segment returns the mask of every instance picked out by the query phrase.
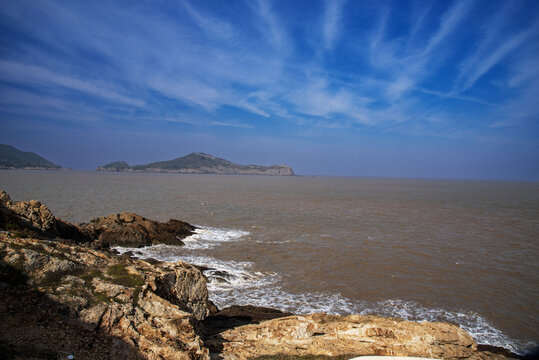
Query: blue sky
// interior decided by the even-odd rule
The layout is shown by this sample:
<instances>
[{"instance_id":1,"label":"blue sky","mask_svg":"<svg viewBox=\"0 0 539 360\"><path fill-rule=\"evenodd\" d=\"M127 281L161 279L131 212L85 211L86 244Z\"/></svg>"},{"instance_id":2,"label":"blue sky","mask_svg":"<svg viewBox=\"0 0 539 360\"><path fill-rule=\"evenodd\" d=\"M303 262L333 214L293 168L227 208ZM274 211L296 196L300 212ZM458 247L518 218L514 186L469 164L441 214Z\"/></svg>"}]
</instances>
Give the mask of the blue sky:
<instances>
[{"instance_id":1,"label":"blue sky","mask_svg":"<svg viewBox=\"0 0 539 360\"><path fill-rule=\"evenodd\" d=\"M38 153L61 166L88 169L119 159L134 164L170 159L196 151L207 152L236 162L261 164L288 163L300 174L513 179L539 179L539 0L375 1L271 1L267 0L221 1L18 1L0 2L0 142Z\"/></svg>"}]
</instances>

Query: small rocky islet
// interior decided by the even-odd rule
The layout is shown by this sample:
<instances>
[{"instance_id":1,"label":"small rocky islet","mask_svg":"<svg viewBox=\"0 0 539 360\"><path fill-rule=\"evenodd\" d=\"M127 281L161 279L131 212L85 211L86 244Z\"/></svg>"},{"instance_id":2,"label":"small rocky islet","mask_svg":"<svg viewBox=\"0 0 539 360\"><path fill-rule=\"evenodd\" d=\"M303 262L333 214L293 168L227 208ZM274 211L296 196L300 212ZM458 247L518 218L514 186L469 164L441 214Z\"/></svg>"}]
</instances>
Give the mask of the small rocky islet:
<instances>
[{"instance_id":1,"label":"small rocky islet","mask_svg":"<svg viewBox=\"0 0 539 360\"><path fill-rule=\"evenodd\" d=\"M201 152L195 152L185 156L166 161L161 161L145 164L130 166L126 161L117 161L97 167L96 171L103 172L137 172L193 174L236 175L292 176L295 175L293 169L285 164L265 166L259 165L240 165L225 159ZM5 144L0 144L0 170L69 170L57 165L35 153L22 151L12 146Z\"/></svg>"},{"instance_id":2,"label":"small rocky islet","mask_svg":"<svg viewBox=\"0 0 539 360\"><path fill-rule=\"evenodd\" d=\"M201 152L197 152L167 161L163 161L140 165L130 166L126 161L117 161L98 167L96 171L121 172L143 172L166 173L197 174L239 175L256 175L279 176L291 176L295 175L293 169L285 164L265 166L257 165L243 165L237 164L225 159Z\"/></svg>"},{"instance_id":3,"label":"small rocky islet","mask_svg":"<svg viewBox=\"0 0 539 360\"><path fill-rule=\"evenodd\" d=\"M118 255L110 246L140 247L155 244L183 245L181 240L197 231L194 226L178 220L157 222L132 213L115 214L95 219L85 224L73 224L55 217L46 206L37 201L12 201L6 192L0 191L0 345L0 352L10 359L37 359L66 358L70 353L77 359L252 359L260 358L301 359L351 358L362 355L384 355L425 357L443 359L505 359L519 357L504 349L477 345L471 336L456 325L437 322L413 322L392 318L356 315L343 316L326 314L294 315L277 310L246 305L218 309L208 298L207 281L202 268L180 261L173 263L133 258L128 254Z\"/></svg>"}]
</instances>

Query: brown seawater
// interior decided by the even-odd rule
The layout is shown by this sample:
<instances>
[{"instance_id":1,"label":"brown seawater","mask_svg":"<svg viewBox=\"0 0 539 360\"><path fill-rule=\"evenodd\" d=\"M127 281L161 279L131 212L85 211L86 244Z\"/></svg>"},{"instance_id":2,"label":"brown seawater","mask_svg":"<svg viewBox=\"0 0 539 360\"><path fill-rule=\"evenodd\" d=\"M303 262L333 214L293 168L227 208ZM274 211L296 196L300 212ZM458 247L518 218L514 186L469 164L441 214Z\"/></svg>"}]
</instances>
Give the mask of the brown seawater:
<instances>
[{"instance_id":1,"label":"brown seawater","mask_svg":"<svg viewBox=\"0 0 539 360\"><path fill-rule=\"evenodd\" d=\"M202 227L199 234L187 240L184 248L160 246L138 250L139 257L149 256L172 260L181 259L214 267L209 273L211 298L220 306L247 304L269 306L300 313L319 311L338 313L360 313L402 317L415 320L437 320L458 323L473 335L478 342L504 346L515 351L522 351L536 343L539 333L539 183L448 180L315 177L272 177L126 173L102 173L86 171L0 171L0 189L6 190L14 200L36 199L47 205L56 216L75 222L86 222L95 217L117 212L131 211L156 220L177 218Z\"/></svg>"}]
</instances>

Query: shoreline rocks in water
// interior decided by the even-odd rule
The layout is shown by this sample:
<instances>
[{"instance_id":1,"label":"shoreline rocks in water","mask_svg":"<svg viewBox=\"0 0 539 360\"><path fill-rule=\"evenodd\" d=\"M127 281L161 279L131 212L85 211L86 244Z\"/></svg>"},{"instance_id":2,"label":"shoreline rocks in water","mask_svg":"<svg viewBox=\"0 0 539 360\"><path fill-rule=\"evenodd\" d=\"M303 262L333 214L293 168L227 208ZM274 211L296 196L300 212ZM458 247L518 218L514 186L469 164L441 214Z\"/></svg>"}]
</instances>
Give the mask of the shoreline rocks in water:
<instances>
[{"instance_id":1,"label":"shoreline rocks in water","mask_svg":"<svg viewBox=\"0 0 539 360\"><path fill-rule=\"evenodd\" d=\"M174 219L172 219L165 223L154 221L133 213L121 213L97 218L90 221L90 223L81 225L84 230L86 231L103 246L109 247L115 245L127 247L140 247L158 244L179 245L184 245L181 240L193 234L196 228L188 223Z\"/></svg>"},{"instance_id":2,"label":"shoreline rocks in water","mask_svg":"<svg viewBox=\"0 0 539 360\"><path fill-rule=\"evenodd\" d=\"M60 354L69 353L80 359L248 359L266 355L288 354L292 356L315 355L391 355L461 359L504 359L516 357L509 353L497 354L490 348L479 348L470 335L456 325L425 322L420 323L379 317L354 315L344 316L323 314L297 315L286 314L277 310L250 306L233 306L219 311L208 299L206 280L200 269L182 261L174 263L148 261L115 254L105 247L94 247L97 230L88 230L83 226L78 229L89 236L90 241L70 242L17 235L6 229L6 222L0 222L0 314L0 351L10 358L44 359L57 358ZM2 192L2 207L25 219L20 225L30 225L32 230L53 235L57 219L35 202L30 206L34 211L13 211L14 204ZM123 217L118 215L95 223L114 230L119 238L132 236L131 231L146 232L131 225L143 221L130 214Z\"/></svg>"},{"instance_id":3,"label":"shoreline rocks in water","mask_svg":"<svg viewBox=\"0 0 539 360\"><path fill-rule=\"evenodd\" d=\"M130 247L140 247L158 244L183 245L182 239L192 235L196 228L188 223L174 219L164 223L148 219L134 213L123 213L110 215L93 219L89 223L76 225L55 217L46 206L35 200L13 202L5 191L0 191L0 225L7 230L17 231L23 235L41 238L59 238L67 241L79 243L92 243L93 247L103 248L116 245Z\"/></svg>"}]
</instances>

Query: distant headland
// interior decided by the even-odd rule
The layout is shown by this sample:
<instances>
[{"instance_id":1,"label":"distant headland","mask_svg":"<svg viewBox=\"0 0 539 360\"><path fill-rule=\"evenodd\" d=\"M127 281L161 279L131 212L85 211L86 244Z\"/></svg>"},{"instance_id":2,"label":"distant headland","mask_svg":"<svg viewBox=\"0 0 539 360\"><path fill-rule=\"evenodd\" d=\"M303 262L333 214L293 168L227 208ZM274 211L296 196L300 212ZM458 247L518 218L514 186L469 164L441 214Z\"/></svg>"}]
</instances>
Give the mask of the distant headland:
<instances>
[{"instance_id":1,"label":"distant headland","mask_svg":"<svg viewBox=\"0 0 539 360\"><path fill-rule=\"evenodd\" d=\"M117 161L98 167L96 171L102 171L123 172L127 171L132 172L148 172L171 173L194 174L216 174L239 175L261 175L284 176L291 176L295 175L292 168L286 165L273 165L269 166L253 165L240 165L227 160L203 153L194 153L168 161L157 162L141 165L130 166L126 161Z\"/></svg>"},{"instance_id":2,"label":"distant headland","mask_svg":"<svg viewBox=\"0 0 539 360\"><path fill-rule=\"evenodd\" d=\"M12 146L4 144L0 144L0 169L5 169L14 170L18 169L37 170L60 170L61 167L32 152L26 152L19 150Z\"/></svg>"},{"instance_id":3,"label":"distant headland","mask_svg":"<svg viewBox=\"0 0 539 360\"><path fill-rule=\"evenodd\" d=\"M279 165L264 166L260 165L242 165L234 163L228 160L216 157L205 153L198 152L167 161L155 162L143 165L138 165L130 166L126 161L118 161L97 167L96 171L121 172L144 172L167 173L198 174L254 175L289 176L295 176L293 169L289 166L283 164ZM67 170L35 153L22 151L10 145L4 144L0 144L0 170Z\"/></svg>"}]
</instances>

